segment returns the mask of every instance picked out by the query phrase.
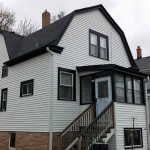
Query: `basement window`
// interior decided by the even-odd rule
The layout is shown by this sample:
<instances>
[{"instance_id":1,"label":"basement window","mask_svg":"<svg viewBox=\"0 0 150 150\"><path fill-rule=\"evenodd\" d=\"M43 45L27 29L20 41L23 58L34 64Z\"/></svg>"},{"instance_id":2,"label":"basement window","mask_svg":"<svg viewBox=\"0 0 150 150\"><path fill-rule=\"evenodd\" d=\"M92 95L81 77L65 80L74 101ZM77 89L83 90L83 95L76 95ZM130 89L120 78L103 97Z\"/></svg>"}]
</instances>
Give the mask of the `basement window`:
<instances>
[{"instance_id":1,"label":"basement window","mask_svg":"<svg viewBox=\"0 0 150 150\"><path fill-rule=\"evenodd\" d=\"M16 133L10 133L9 147L9 149L13 149L14 150L16 146Z\"/></svg>"},{"instance_id":2,"label":"basement window","mask_svg":"<svg viewBox=\"0 0 150 150\"><path fill-rule=\"evenodd\" d=\"M124 139L125 143L124 141L125 145L126 150L127 149L132 148L136 148L143 147L142 131L142 128L133 128L135 129L131 128L127 128L129 129L124 129Z\"/></svg>"}]
</instances>

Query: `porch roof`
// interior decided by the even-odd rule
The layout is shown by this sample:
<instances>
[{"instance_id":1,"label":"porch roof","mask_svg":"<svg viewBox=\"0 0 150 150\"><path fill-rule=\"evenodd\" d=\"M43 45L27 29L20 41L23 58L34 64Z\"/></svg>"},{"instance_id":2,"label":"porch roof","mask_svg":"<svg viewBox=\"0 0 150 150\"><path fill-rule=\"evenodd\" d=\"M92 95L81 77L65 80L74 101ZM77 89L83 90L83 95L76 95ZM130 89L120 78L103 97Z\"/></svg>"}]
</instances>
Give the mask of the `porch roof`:
<instances>
[{"instance_id":1,"label":"porch roof","mask_svg":"<svg viewBox=\"0 0 150 150\"><path fill-rule=\"evenodd\" d=\"M105 64L101 65L97 65L81 66L77 66L77 71L80 72L93 71L112 70L122 72L128 74L132 75L131 74L135 76L139 76L144 78L150 75L148 75L148 74L140 72L137 70L130 67L131 68L127 68L114 64Z\"/></svg>"}]
</instances>

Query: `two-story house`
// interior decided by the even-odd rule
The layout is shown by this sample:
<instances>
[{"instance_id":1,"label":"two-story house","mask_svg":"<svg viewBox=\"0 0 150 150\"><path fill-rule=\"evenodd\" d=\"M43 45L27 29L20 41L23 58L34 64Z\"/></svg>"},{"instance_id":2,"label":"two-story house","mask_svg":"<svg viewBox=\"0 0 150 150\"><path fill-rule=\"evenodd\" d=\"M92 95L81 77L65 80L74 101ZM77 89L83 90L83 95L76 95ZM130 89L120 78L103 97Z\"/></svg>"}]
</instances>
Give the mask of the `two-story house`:
<instances>
[{"instance_id":1,"label":"two-story house","mask_svg":"<svg viewBox=\"0 0 150 150\"><path fill-rule=\"evenodd\" d=\"M43 17L47 20L42 23L47 25L40 30L26 37L5 31L0 31L0 65L2 69L2 76L0 80L1 97L0 110L0 150L53 150L57 149L64 150L75 149L82 150L99 148L113 150L135 149L142 150L147 150L148 146L147 133L148 133L146 113L145 109L144 82L145 74L140 72L134 61L125 36L123 32L102 5L98 5L92 7L76 10L59 20L47 26L49 12L45 11Z\"/></svg>"}]
</instances>

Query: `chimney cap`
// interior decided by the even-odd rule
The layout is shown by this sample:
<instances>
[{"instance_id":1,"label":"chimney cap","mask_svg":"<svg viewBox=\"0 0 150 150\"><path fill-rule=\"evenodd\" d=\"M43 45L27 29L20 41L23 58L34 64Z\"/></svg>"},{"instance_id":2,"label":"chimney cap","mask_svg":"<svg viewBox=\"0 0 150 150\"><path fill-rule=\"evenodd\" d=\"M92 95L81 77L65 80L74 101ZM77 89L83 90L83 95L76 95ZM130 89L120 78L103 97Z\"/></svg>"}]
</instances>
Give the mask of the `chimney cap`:
<instances>
[{"instance_id":1,"label":"chimney cap","mask_svg":"<svg viewBox=\"0 0 150 150\"><path fill-rule=\"evenodd\" d=\"M140 46L137 46L138 49L141 49Z\"/></svg>"}]
</instances>

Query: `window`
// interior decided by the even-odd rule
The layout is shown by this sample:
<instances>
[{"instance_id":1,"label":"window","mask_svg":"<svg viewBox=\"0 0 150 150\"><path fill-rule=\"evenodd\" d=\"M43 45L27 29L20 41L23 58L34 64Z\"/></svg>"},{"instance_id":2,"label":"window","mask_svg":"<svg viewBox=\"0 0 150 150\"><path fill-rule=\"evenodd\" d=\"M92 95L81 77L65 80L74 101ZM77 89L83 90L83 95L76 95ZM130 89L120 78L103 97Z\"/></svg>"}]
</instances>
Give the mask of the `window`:
<instances>
[{"instance_id":1,"label":"window","mask_svg":"<svg viewBox=\"0 0 150 150\"><path fill-rule=\"evenodd\" d=\"M125 92L124 87L124 76L121 74L116 74L115 79L115 85L116 97L116 101L119 102L125 102L125 95L124 90Z\"/></svg>"},{"instance_id":2,"label":"window","mask_svg":"<svg viewBox=\"0 0 150 150\"><path fill-rule=\"evenodd\" d=\"M118 102L124 102L138 104L144 104L144 99L142 82L142 78L133 78L133 76L131 76L119 73L117 73L115 74L115 78L114 82L115 80L114 86L115 84L115 100Z\"/></svg>"},{"instance_id":3,"label":"window","mask_svg":"<svg viewBox=\"0 0 150 150\"><path fill-rule=\"evenodd\" d=\"M62 68L58 68L58 78L59 76L58 81L59 81L58 84L58 99L63 100L75 100L75 71L73 70L66 69Z\"/></svg>"},{"instance_id":4,"label":"window","mask_svg":"<svg viewBox=\"0 0 150 150\"><path fill-rule=\"evenodd\" d=\"M102 82L98 82L98 91L99 89L98 95L99 100L101 98L105 98L109 97L108 92L108 81L100 81Z\"/></svg>"},{"instance_id":5,"label":"window","mask_svg":"<svg viewBox=\"0 0 150 150\"><path fill-rule=\"evenodd\" d=\"M132 88L132 81L131 77L127 76L126 79L126 84L127 98L127 102L129 103L133 103L133 98L132 91L133 93Z\"/></svg>"},{"instance_id":6,"label":"window","mask_svg":"<svg viewBox=\"0 0 150 150\"><path fill-rule=\"evenodd\" d=\"M129 129L124 129L124 139L125 143L124 141L125 145L125 148L130 148L135 147L133 148L142 147L143 146L142 133L142 129L141 128L137 128L131 129L133 128Z\"/></svg>"},{"instance_id":7,"label":"window","mask_svg":"<svg viewBox=\"0 0 150 150\"><path fill-rule=\"evenodd\" d=\"M138 79L134 79L134 91L135 103L137 104L141 104L143 102L142 97L142 90L141 86L142 86L141 80Z\"/></svg>"},{"instance_id":8,"label":"window","mask_svg":"<svg viewBox=\"0 0 150 150\"><path fill-rule=\"evenodd\" d=\"M20 95L22 97L26 96L33 95L33 84L34 80L33 79L31 80L26 81L22 82L21 81Z\"/></svg>"},{"instance_id":9,"label":"window","mask_svg":"<svg viewBox=\"0 0 150 150\"><path fill-rule=\"evenodd\" d=\"M94 31L91 31L90 29L90 55L93 56L108 60L108 37L105 35L103 35Z\"/></svg>"},{"instance_id":10,"label":"window","mask_svg":"<svg viewBox=\"0 0 150 150\"><path fill-rule=\"evenodd\" d=\"M10 137L9 146L11 149L15 149L16 141L16 133L10 133Z\"/></svg>"},{"instance_id":11,"label":"window","mask_svg":"<svg viewBox=\"0 0 150 150\"><path fill-rule=\"evenodd\" d=\"M81 77L81 82L80 80L81 84L81 104L91 104L92 102L92 77L90 76L83 76L85 77Z\"/></svg>"},{"instance_id":12,"label":"window","mask_svg":"<svg viewBox=\"0 0 150 150\"><path fill-rule=\"evenodd\" d=\"M7 87L6 89L2 89L1 94L1 111L6 111L7 103Z\"/></svg>"},{"instance_id":13,"label":"window","mask_svg":"<svg viewBox=\"0 0 150 150\"><path fill-rule=\"evenodd\" d=\"M8 67L6 66L2 66L2 78L6 77L7 75L8 77Z\"/></svg>"}]
</instances>

